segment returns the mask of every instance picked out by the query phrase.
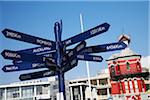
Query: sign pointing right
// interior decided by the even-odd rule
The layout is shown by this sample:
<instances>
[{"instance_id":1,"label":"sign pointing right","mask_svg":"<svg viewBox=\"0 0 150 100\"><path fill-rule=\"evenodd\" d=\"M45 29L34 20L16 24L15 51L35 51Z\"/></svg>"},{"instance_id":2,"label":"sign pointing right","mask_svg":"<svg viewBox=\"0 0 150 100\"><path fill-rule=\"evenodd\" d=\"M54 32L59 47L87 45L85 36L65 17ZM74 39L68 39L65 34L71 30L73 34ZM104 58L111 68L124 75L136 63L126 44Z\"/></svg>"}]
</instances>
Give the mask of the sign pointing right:
<instances>
[{"instance_id":1,"label":"sign pointing right","mask_svg":"<svg viewBox=\"0 0 150 100\"><path fill-rule=\"evenodd\" d=\"M85 47L86 46L86 42L84 41L81 42L75 47L66 54L64 56L62 59L62 65L63 67L66 63L70 63L70 61L71 61L75 58L76 58L79 53L82 52L82 51Z\"/></svg>"},{"instance_id":2,"label":"sign pointing right","mask_svg":"<svg viewBox=\"0 0 150 100\"><path fill-rule=\"evenodd\" d=\"M100 25L99 25L84 32L72 37L67 39L63 41L63 45L64 44L67 46L69 46L78 42L83 41L87 39L95 36L105 32L109 29L110 25L108 23L104 23Z\"/></svg>"},{"instance_id":3,"label":"sign pointing right","mask_svg":"<svg viewBox=\"0 0 150 100\"><path fill-rule=\"evenodd\" d=\"M117 43L112 43L100 45L94 46L84 47L86 48L82 51L83 55L85 53L95 53L106 52L110 51L121 50L127 47L127 45L123 42L115 42Z\"/></svg>"}]
</instances>

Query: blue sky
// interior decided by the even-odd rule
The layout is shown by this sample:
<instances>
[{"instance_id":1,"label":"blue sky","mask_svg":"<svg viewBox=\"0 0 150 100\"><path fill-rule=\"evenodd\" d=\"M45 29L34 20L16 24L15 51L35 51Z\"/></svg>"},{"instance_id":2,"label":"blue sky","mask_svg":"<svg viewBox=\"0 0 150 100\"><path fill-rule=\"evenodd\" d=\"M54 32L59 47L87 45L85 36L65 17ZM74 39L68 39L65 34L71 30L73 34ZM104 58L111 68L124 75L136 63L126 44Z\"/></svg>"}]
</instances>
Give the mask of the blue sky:
<instances>
[{"instance_id":1,"label":"blue sky","mask_svg":"<svg viewBox=\"0 0 150 100\"><path fill-rule=\"evenodd\" d=\"M103 2L105 1L85 2L64 2L66 1L61 2L57 1L58 2L49 2L45 1L37 2L29 1L31 2L8 2L10 1L4 2L0 1L0 28L1 32L4 28L9 28L32 35L52 40L55 40L54 35L53 29L55 21L63 20L63 29L62 38L63 40L80 33L80 24L79 15L81 12L83 16L84 30L86 30L103 23L106 22L110 24L110 28L107 32L87 40L86 39L87 45L96 45L114 42L118 42L118 36L123 32L131 36L131 43L130 48L134 51L143 56L149 56L148 47L148 37L149 39L148 30L148 1L141 2L141 1L130 2L128 1L120 2L116 1L112 1ZM5 38L1 33L0 38L0 51L3 51L5 49L16 50L20 50L33 47L37 47L37 45L33 45L31 44L18 41ZM113 52L99 53L95 55L101 55L104 59L104 61L100 63L90 62L90 72L91 76L96 75L96 73L107 67L106 59L112 54L120 51L115 51L117 52ZM86 77L86 66L84 61L80 61L77 67L71 70L65 74L66 79L72 79L82 77ZM11 83L9 82L19 81L18 77L20 74L27 73L34 70L28 71L24 71L8 73L4 73L1 69L0 71L0 84ZM7 60L0 56L0 70L4 65L11 64L11 60Z\"/></svg>"}]
</instances>

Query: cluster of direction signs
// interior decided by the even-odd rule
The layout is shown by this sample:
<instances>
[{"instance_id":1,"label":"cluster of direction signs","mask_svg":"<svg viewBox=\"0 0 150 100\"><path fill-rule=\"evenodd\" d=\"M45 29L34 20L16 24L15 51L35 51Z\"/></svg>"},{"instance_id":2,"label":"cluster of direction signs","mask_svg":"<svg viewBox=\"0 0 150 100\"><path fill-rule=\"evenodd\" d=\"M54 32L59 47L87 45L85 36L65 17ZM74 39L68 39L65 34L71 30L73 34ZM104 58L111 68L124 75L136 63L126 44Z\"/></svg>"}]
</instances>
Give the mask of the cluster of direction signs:
<instances>
[{"instance_id":1,"label":"cluster of direction signs","mask_svg":"<svg viewBox=\"0 0 150 100\"><path fill-rule=\"evenodd\" d=\"M62 28L62 21L55 23L54 28L55 37L55 41L50 40L41 38L39 37L33 36L20 32L5 28L2 32L5 37L8 38L33 44L40 45L40 46L33 48L22 50L16 51L10 50L6 50L2 51L1 55L6 59L12 60L12 64L8 65L6 65L1 69L5 72L10 72L26 70L40 69L44 68L44 70L25 74L21 74L19 78L21 81L26 80L48 77L56 75L61 75L75 67L78 63L78 60L100 62L104 59L100 56L92 55L94 53L108 52L109 51L120 50L126 48L127 46L128 45L121 41L118 42L99 45L93 46L86 46L86 44L85 40L106 32L109 28L111 26L107 23L104 23L97 26L65 40L61 40ZM70 49L67 49L68 46L75 45L73 44L77 44L74 48ZM61 79L58 81L62 81ZM59 85L60 87L61 89L61 85Z\"/></svg>"},{"instance_id":2,"label":"cluster of direction signs","mask_svg":"<svg viewBox=\"0 0 150 100\"><path fill-rule=\"evenodd\" d=\"M3 35L7 38L13 39L29 43L35 44L41 46L38 47L22 50L17 51L7 50L2 51L1 55L6 59L8 59L12 60L13 64L9 65L6 65L1 69L5 72L9 72L26 70L43 68L47 68L49 69L43 71L26 74L24 74L20 76L20 80L26 80L39 78L52 76L57 74L56 72L60 70L64 73L68 71L74 67L77 66L78 60L93 61L100 62L104 59L100 56L90 55L93 53L97 53L110 51L119 50L126 48L127 46L124 42L120 42L112 43L86 47L86 43L84 40L100 34L105 32L109 29L110 25L108 23L104 23L102 24L97 26L84 32L72 37L62 41L56 42L58 41L53 41L25 34L26 33L19 32L9 29L5 29L2 31ZM61 65L57 66L57 59L58 55L57 54L58 50L56 50L56 46L58 43L59 47L61 43L60 52L61 52L59 56L62 56L61 63ZM61 24L57 22L56 21L54 30L56 35L58 33L59 36L61 36L61 30L62 24ZM77 46L72 49L66 49L66 47L74 44L80 42ZM60 38L62 37L57 37Z\"/></svg>"}]
</instances>

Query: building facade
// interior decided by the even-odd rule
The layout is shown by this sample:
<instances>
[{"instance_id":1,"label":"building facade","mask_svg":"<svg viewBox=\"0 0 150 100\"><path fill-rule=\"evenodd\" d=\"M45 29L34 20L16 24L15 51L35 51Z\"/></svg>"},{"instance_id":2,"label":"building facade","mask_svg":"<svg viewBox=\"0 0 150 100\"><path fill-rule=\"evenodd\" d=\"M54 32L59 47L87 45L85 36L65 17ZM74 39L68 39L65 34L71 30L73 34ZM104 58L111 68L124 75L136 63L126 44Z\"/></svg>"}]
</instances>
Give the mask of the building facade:
<instances>
[{"instance_id":1,"label":"building facade","mask_svg":"<svg viewBox=\"0 0 150 100\"><path fill-rule=\"evenodd\" d=\"M70 91L73 91L74 93L73 88L74 86L82 88L83 85L84 87L84 89L82 89L85 95L86 96L78 95L81 97L79 97L80 99L71 98L71 100L90 100L91 95L93 99L94 100L106 100L110 97L111 91L110 77L107 69L105 70L104 70L99 73L95 76L94 77L90 77L90 81L92 86L92 92L90 95L90 91L88 85L89 87L88 82L88 78L83 78L71 80L69 81L69 85Z\"/></svg>"},{"instance_id":2,"label":"building facade","mask_svg":"<svg viewBox=\"0 0 150 100\"><path fill-rule=\"evenodd\" d=\"M97 100L98 96L97 98L97 92L96 87L92 85L91 88L91 95L90 93L90 89L88 84L84 83L76 83L72 84L69 84L70 92L70 96L71 94L70 99L71 100L90 100L91 96L93 100Z\"/></svg>"},{"instance_id":3,"label":"building facade","mask_svg":"<svg viewBox=\"0 0 150 100\"><path fill-rule=\"evenodd\" d=\"M58 82L56 77L50 77L52 78L48 78L48 80L44 81L40 80L36 80L20 82L13 83L6 85L0 85L0 100L56 100L57 96L56 98L58 91ZM66 81L66 94L68 98L66 99L68 100L70 99L70 95L68 85Z\"/></svg>"},{"instance_id":4,"label":"building facade","mask_svg":"<svg viewBox=\"0 0 150 100\"><path fill-rule=\"evenodd\" d=\"M66 82L66 94L67 100L90 100L90 99L92 95L93 100L107 100L113 96L113 100L126 100L124 97L129 94L131 90L128 91L129 93L125 93L125 89L122 89L122 91L118 92L119 85L124 83L124 84L129 84L130 86L131 82L135 84L136 84L135 78L130 78L119 81L118 82L116 86L116 82L111 81L110 75L108 70L106 69L107 70L103 70L96 75L96 76L90 78L91 82L92 91L91 95L90 93L88 81L88 78L83 78L71 80ZM58 83L57 78L53 77L52 78L48 78L46 81L36 80L21 82L12 83L7 85L0 85L0 100L43 100L41 99L48 100L56 100L56 95L58 92ZM145 92L140 92L143 90L139 90L141 95L143 93L143 98L145 94L149 94L150 94L150 77L147 76L146 79L144 76L144 81L146 85L146 93ZM141 70L146 72L149 70L145 69L147 70L143 69ZM136 78L137 82L139 82L139 79L141 78ZM148 99L141 99L144 100L150 100L150 98ZM116 97L122 97L121 99ZM133 91L137 91L138 90L134 90L133 88ZM125 83L127 81L129 82L127 83ZM129 81L127 80L131 80L131 81Z\"/></svg>"},{"instance_id":5,"label":"building facade","mask_svg":"<svg viewBox=\"0 0 150 100\"><path fill-rule=\"evenodd\" d=\"M109 71L110 71L111 83L111 91L113 98L113 99L118 100L116 99L127 100L148 100L148 96L145 94L146 90L145 80L144 77L146 77L148 74L142 71L142 67L140 62L141 56L137 54L128 48L125 48L127 49L120 51L122 52L118 54L114 54L107 60Z\"/></svg>"}]
</instances>

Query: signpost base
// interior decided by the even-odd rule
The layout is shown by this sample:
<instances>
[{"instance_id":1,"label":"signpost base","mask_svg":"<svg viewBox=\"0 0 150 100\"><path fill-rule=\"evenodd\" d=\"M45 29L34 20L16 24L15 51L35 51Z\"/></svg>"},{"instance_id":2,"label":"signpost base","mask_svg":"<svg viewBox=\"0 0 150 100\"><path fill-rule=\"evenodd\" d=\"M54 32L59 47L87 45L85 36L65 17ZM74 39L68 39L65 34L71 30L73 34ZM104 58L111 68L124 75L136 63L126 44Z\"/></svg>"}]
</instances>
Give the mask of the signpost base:
<instances>
[{"instance_id":1,"label":"signpost base","mask_svg":"<svg viewBox=\"0 0 150 100\"><path fill-rule=\"evenodd\" d=\"M57 93L57 100L64 100L63 92L59 93Z\"/></svg>"},{"instance_id":2,"label":"signpost base","mask_svg":"<svg viewBox=\"0 0 150 100\"><path fill-rule=\"evenodd\" d=\"M58 74L59 88L59 92L60 96L59 94L59 99L56 100L66 100L65 90L65 86L64 73L60 73Z\"/></svg>"}]
</instances>

